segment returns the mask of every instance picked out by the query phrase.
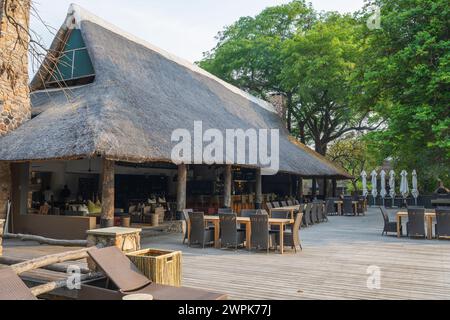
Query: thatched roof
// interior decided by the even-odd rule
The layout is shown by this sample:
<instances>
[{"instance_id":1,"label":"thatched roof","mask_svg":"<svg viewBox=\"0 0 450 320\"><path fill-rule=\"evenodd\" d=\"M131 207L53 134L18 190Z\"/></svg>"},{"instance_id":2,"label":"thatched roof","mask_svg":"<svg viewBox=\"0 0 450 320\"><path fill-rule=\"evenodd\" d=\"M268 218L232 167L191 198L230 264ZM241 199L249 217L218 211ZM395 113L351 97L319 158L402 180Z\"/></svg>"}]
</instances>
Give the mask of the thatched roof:
<instances>
[{"instance_id":1,"label":"thatched roof","mask_svg":"<svg viewBox=\"0 0 450 320\"><path fill-rule=\"evenodd\" d=\"M72 6L67 19L60 31L60 36L69 28L77 27L81 31L95 70L96 77L94 83L67 90L55 89L32 92L33 113L37 116L0 140L0 161L27 161L67 159L101 156L113 160L132 162L170 162L172 149L171 134L177 128L192 129L194 121L203 121L204 129L215 128L223 131L227 129L280 128L280 170L306 176L335 176L339 178L350 177L347 173L305 146L291 142L287 131L272 105L254 97L222 81L194 65L173 56L108 24L77 6ZM32 89L41 87L45 71L41 69L31 85ZM51 47L61 47L58 36Z\"/></svg>"}]
</instances>

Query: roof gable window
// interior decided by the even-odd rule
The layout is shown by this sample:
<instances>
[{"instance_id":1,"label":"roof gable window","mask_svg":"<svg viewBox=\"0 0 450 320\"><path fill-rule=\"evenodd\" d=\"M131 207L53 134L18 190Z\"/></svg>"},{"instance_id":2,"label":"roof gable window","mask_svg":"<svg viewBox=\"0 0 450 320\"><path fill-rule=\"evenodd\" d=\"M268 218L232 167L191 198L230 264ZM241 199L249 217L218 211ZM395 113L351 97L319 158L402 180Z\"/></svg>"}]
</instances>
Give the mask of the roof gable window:
<instances>
[{"instance_id":1,"label":"roof gable window","mask_svg":"<svg viewBox=\"0 0 450 320\"><path fill-rule=\"evenodd\" d=\"M80 29L72 29L55 66L47 82L47 86L60 86L63 84L67 86L84 84L93 82L95 75L94 68L84 41Z\"/></svg>"}]
</instances>

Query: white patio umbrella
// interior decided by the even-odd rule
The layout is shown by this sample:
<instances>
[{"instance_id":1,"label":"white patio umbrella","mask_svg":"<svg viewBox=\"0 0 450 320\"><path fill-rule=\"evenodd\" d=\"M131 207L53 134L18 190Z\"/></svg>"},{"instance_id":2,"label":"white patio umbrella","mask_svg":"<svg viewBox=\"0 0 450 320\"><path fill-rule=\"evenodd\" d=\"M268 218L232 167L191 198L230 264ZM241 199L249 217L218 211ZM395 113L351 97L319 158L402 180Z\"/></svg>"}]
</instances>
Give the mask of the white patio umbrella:
<instances>
[{"instance_id":1,"label":"white patio umbrella","mask_svg":"<svg viewBox=\"0 0 450 320\"><path fill-rule=\"evenodd\" d=\"M415 169L412 174L412 191L411 193L415 199L415 204L417 207L417 201L419 194L418 188L418 184L417 173Z\"/></svg>"},{"instance_id":2,"label":"white patio umbrella","mask_svg":"<svg viewBox=\"0 0 450 320\"><path fill-rule=\"evenodd\" d=\"M369 194L367 186L367 173L363 170L361 174L362 181L363 195L366 199L368 194Z\"/></svg>"},{"instance_id":3,"label":"white patio umbrella","mask_svg":"<svg viewBox=\"0 0 450 320\"><path fill-rule=\"evenodd\" d=\"M371 174L372 178L372 195L374 199L374 207L376 204L376 197L378 196L377 183L377 177L378 175L376 171L374 169Z\"/></svg>"},{"instance_id":4,"label":"white patio umbrella","mask_svg":"<svg viewBox=\"0 0 450 320\"><path fill-rule=\"evenodd\" d=\"M380 194L382 198L383 202L383 207L384 205L384 200L387 194L386 187L386 173L383 169L380 174L381 180L381 187Z\"/></svg>"},{"instance_id":5,"label":"white patio umbrella","mask_svg":"<svg viewBox=\"0 0 450 320\"><path fill-rule=\"evenodd\" d=\"M408 197L409 193L409 185L408 180L407 178L408 174L404 169L401 173L402 178L401 179L400 192L404 199L405 199Z\"/></svg>"},{"instance_id":6,"label":"white patio umbrella","mask_svg":"<svg viewBox=\"0 0 450 320\"><path fill-rule=\"evenodd\" d=\"M390 174L389 186L390 188L390 193L389 193L393 201L396 195L395 186L396 184L395 179L395 175L396 175L394 171L392 170L391 169Z\"/></svg>"}]
</instances>

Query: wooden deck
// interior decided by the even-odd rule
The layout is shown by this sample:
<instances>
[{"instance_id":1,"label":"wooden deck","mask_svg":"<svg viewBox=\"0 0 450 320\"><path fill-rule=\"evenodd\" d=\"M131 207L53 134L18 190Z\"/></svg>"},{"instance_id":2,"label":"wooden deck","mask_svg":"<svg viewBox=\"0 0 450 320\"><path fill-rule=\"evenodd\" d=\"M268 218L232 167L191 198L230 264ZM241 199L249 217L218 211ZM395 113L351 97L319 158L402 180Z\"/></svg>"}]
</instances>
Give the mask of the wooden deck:
<instances>
[{"instance_id":1,"label":"wooden deck","mask_svg":"<svg viewBox=\"0 0 450 320\"><path fill-rule=\"evenodd\" d=\"M330 222L302 230L304 252L297 254L287 251L284 256L276 253L250 253L243 249L236 252L229 250L187 248L182 245L182 235L167 235L143 239L143 247L178 250L183 251L183 285L228 293L231 299L450 299L450 241L397 239L395 235L388 237L381 237L383 221L378 209L371 209L367 217L330 217ZM4 256L28 258L74 249L44 246L7 240L4 250ZM381 269L381 290L371 290L367 288L367 268L375 265ZM39 270L29 276L53 277L62 275L49 271Z\"/></svg>"},{"instance_id":2,"label":"wooden deck","mask_svg":"<svg viewBox=\"0 0 450 320\"><path fill-rule=\"evenodd\" d=\"M199 288L212 289L228 293L232 299L450 299L450 241L397 239L395 235L388 237L381 236L383 222L379 209L371 209L367 217L330 217L330 222L301 230L304 250L300 255L288 252L283 256L278 254L252 253L242 250L236 252L227 250L187 248L181 244L181 237L166 236L144 240L144 247L153 247L183 250L184 285ZM367 288L367 268L376 265L381 271L381 290L371 290ZM393 220L395 215L391 211Z\"/></svg>"}]
</instances>

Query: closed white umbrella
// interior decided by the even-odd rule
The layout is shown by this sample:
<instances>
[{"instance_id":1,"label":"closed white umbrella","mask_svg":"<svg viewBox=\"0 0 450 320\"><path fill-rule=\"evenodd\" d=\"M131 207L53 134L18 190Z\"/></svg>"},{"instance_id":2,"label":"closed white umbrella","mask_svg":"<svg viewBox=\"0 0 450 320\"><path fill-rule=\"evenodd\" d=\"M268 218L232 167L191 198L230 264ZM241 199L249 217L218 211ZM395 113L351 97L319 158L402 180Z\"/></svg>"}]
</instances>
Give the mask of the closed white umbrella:
<instances>
[{"instance_id":1,"label":"closed white umbrella","mask_svg":"<svg viewBox=\"0 0 450 320\"><path fill-rule=\"evenodd\" d=\"M366 199L368 194L369 194L367 186L367 173L364 171L362 171L361 175L362 181L363 195Z\"/></svg>"},{"instance_id":2,"label":"closed white umbrella","mask_svg":"<svg viewBox=\"0 0 450 320\"><path fill-rule=\"evenodd\" d=\"M418 188L418 184L417 173L415 169L412 174L412 191L411 193L415 199L415 204L417 207L417 201L419 194Z\"/></svg>"},{"instance_id":3,"label":"closed white umbrella","mask_svg":"<svg viewBox=\"0 0 450 320\"><path fill-rule=\"evenodd\" d=\"M394 206L396 193L395 189L396 185L395 177L396 175L394 170L391 170L389 174L390 176L389 184L390 190L389 194L390 194L392 206Z\"/></svg>"},{"instance_id":4,"label":"closed white umbrella","mask_svg":"<svg viewBox=\"0 0 450 320\"><path fill-rule=\"evenodd\" d=\"M377 177L378 175L376 171L375 170L371 172L372 180L372 195L374 199L374 205L376 205L376 197L378 196L377 183Z\"/></svg>"},{"instance_id":5,"label":"closed white umbrella","mask_svg":"<svg viewBox=\"0 0 450 320\"><path fill-rule=\"evenodd\" d=\"M384 200L387 194L386 187L386 173L383 169L380 174L381 179L380 184L381 182L381 187L380 194L382 198L383 202L383 207L384 205Z\"/></svg>"},{"instance_id":6,"label":"closed white umbrella","mask_svg":"<svg viewBox=\"0 0 450 320\"><path fill-rule=\"evenodd\" d=\"M404 199L405 199L408 197L409 193L409 185L408 180L407 178L408 174L404 169L401 173L402 178L401 179L400 192Z\"/></svg>"}]
</instances>

